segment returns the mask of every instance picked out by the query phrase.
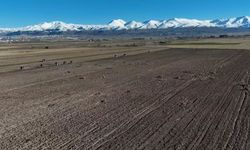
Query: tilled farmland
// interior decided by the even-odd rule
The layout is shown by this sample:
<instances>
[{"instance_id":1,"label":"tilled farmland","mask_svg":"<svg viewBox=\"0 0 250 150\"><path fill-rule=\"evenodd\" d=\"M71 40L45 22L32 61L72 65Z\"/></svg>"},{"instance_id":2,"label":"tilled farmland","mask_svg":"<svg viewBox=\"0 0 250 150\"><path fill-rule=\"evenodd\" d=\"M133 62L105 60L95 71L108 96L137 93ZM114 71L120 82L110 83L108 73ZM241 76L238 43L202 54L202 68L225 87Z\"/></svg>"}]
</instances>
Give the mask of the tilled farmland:
<instances>
[{"instance_id":1,"label":"tilled farmland","mask_svg":"<svg viewBox=\"0 0 250 150\"><path fill-rule=\"evenodd\" d=\"M22 61L29 60L29 67L24 66L22 70L17 67L21 62L0 66L0 150L15 150L45 149L62 150L77 149L81 150L90 149L102 149L111 150L124 149L128 150L139 149L196 150L231 150L250 150L250 100L249 96L250 58L250 51L246 50L187 49L170 49L158 48L155 52L152 47L140 53L113 57L112 51L107 54L111 57L99 58L97 53L94 59L82 61L83 57L71 57L72 63L61 64L61 58L58 65L53 65L56 60L50 61L42 67L38 66L39 62L32 60L33 55L21 58ZM13 56L9 61L15 61ZM2 55L0 59L5 60ZM85 59L91 56L84 56Z\"/></svg>"}]
</instances>

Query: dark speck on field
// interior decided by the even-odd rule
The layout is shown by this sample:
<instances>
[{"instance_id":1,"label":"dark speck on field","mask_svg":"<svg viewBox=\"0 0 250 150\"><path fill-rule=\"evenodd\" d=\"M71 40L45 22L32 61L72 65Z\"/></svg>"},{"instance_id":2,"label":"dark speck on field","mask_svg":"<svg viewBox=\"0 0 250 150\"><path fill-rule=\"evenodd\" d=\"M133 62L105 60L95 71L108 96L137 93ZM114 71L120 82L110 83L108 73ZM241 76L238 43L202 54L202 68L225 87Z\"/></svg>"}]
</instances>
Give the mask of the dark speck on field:
<instances>
[{"instance_id":1,"label":"dark speck on field","mask_svg":"<svg viewBox=\"0 0 250 150\"><path fill-rule=\"evenodd\" d=\"M158 79L161 79L162 77L163 76L159 75L155 77Z\"/></svg>"}]
</instances>

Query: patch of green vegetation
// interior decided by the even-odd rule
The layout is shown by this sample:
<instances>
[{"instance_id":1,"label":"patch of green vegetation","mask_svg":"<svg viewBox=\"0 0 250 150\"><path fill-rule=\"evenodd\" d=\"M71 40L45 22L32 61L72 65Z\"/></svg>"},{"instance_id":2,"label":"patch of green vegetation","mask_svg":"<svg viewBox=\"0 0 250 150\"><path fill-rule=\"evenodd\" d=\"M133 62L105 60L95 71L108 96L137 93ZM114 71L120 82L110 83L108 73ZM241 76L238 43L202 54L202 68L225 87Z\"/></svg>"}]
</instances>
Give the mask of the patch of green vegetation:
<instances>
[{"instance_id":1,"label":"patch of green vegetation","mask_svg":"<svg viewBox=\"0 0 250 150\"><path fill-rule=\"evenodd\" d=\"M168 41L160 41L159 44L162 45L167 45L171 43Z\"/></svg>"}]
</instances>

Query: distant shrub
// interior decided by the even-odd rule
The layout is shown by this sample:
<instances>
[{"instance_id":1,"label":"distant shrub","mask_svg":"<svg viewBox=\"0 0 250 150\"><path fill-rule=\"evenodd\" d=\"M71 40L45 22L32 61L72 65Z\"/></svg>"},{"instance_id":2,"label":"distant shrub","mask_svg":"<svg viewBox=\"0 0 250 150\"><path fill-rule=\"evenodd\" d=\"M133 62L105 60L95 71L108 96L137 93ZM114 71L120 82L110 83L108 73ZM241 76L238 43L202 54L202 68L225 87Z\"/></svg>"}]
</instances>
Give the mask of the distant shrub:
<instances>
[{"instance_id":1,"label":"distant shrub","mask_svg":"<svg viewBox=\"0 0 250 150\"><path fill-rule=\"evenodd\" d=\"M211 36L208 38L216 38L216 36Z\"/></svg>"},{"instance_id":2,"label":"distant shrub","mask_svg":"<svg viewBox=\"0 0 250 150\"><path fill-rule=\"evenodd\" d=\"M166 44L168 42L162 41L160 41L159 44Z\"/></svg>"},{"instance_id":3,"label":"distant shrub","mask_svg":"<svg viewBox=\"0 0 250 150\"><path fill-rule=\"evenodd\" d=\"M220 35L219 38L227 38L229 36L227 35Z\"/></svg>"}]
</instances>

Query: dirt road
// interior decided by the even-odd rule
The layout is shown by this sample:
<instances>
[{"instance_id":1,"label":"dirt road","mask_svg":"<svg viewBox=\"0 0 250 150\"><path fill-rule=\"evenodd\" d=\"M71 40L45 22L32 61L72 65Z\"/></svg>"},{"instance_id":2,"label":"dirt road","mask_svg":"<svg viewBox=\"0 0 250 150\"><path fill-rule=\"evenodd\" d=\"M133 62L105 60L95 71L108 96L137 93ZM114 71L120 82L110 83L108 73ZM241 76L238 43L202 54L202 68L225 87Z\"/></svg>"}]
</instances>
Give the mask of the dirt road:
<instances>
[{"instance_id":1,"label":"dirt road","mask_svg":"<svg viewBox=\"0 0 250 150\"><path fill-rule=\"evenodd\" d=\"M124 149L128 150L135 149L199 150L203 149L210 150L224 150L229 149L250 150L250 104L249 91L250 51L244 50L219 50L205 49L201 50L187 49L170 49L167 50L117 58L103 59L86 62L81 62L80 58L71 64L6 72L0 73L0 150L6 150L18 149L22 150L39 149L66 149Z\"/></svg>"}]
</instances>

